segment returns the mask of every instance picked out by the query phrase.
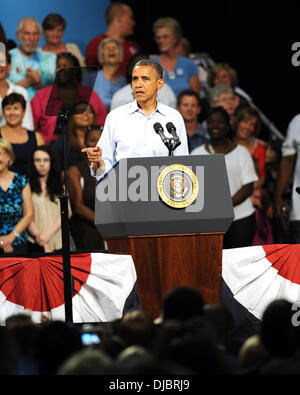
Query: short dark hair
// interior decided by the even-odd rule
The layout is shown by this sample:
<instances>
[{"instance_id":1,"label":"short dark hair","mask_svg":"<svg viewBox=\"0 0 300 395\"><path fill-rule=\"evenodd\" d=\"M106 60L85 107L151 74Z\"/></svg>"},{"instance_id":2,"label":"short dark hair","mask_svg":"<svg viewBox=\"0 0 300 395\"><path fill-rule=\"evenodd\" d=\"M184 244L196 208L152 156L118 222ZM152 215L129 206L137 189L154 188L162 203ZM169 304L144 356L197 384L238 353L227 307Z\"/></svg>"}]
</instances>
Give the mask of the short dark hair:
<instances>
[{"instance_id":1,"label":"short dark hair","mask_svg":"<svg viewBox=\"0 0 300 395\"><path fill-rule=\"evenodd\" d=\"M177 106L179 106L183 96L192 96L196 98L199 106L201 106L201 101L200 97L198 93L192 89L185 89L180 92L177 97Z\"/></svg>"},{"instance_id":2,"label":"short dark hair","mask_svg":"<svg viewBox=\"0 0 300 395\"><path fill-rule=\"evenodd\" d=\"M139 61L138 61L134 66L132 70L134 70L134 68L141 66L151 66L155 69L157 74L158 74L159 78L163 78L163 70L160 64L151 59L143 59Z\"/></svg>"},{"instance_id":3,"label":"short dark hair","mask_svg":"<svg viewBox=\"0 0 300 395\"><path fill-rule=\"evenodd\" d=\"M53 13L49 13L45 18L42 23L43 30L51 30L59 26L62 26L63 30L65 30L67 24L65 18L60 15L61 14Z\"/></svg>"},{"instance_id":4,"label":"short dark hair","mask_svg":"<svg viewBox=\"0 0 300 395\"><path fill-rule=\"evenodd\" d=\"M3 111L5 107L9 105L12 105L16 103L21 103L23 110L27 109L26 108L26 101L23 95L21 94L16 93L12 93L6 96L5 96L2 102L2 109Z\"/></svg>"}]
</instances>

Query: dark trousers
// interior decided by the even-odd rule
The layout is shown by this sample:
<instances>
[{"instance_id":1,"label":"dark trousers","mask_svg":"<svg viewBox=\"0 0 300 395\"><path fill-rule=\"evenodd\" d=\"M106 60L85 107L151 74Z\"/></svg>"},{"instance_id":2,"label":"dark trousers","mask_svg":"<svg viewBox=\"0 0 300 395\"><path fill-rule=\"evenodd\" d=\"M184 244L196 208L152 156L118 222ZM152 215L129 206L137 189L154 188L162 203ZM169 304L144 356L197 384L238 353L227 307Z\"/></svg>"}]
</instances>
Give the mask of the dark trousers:
<instances>
[{"instance_id":1,"label":"dark trousers","mask_svg":"<svg viewBox=\"0 0 300 395\"><path fill-rule=\"evenodd\" d=\"M239 220L233 221L227 232L225 233L223 243L223 247L224 249L244 247L251 246L255 233L256 229L256 225L255 212L253 214L247 217L243 218Z\"/></svg>"}]
</instances>

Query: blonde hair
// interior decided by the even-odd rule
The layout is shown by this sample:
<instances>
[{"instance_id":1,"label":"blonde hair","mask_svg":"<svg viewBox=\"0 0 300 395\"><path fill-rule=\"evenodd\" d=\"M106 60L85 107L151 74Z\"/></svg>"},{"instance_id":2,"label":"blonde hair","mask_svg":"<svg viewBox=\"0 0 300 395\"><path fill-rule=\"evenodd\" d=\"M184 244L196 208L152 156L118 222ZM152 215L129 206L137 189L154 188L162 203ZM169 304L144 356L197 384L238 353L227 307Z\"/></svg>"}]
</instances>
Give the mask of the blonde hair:
<instances>
[{"instance_id":1,"label":"blonde hair","mask_svg":"<svg viewBox=\"0 0 300 395\"><path fill-rule=\"evenodd\" d=\"M164 17L166 18L161 18L157 19L155 23L153 25L153 30L155 34L159 28L166 28L170 30L176 39L177 40L177 44L179 43L182 37L182 31L180 23L174 18L170 17Z\"/></svg>"},{"instance_id":2,"label":"blonde hair","mask_svg":"<svg viewBox=\"0 0 300 395\"><path fill-rule=\"evenodd\" d=\"M5 138L0 138L0 148L2 148L6 153L10 155L11 159L9 160L8 167L10 167L13 163L15 159L15 155L11 143L4 139Z\"/></svg>"},{"instance_id":3,"label":"blonde hair","mask_svg":"<svg viewBox=\"0 0 300 395\"><path fill-rule=\"evenodd\" d=\"M208 85L211 87L215 86L214 85L214 81L218 73L222 70L226 70L228 73L229 77L231 81L231 86L233 89L237 86L238 82L238 78L236 70L232 68L229 64L225 63L216 63L212 68L209 73L207 79Z\"/></svg>"},{"instance_id":4,"label":"blonde hair","mask_svg":"<svg viewBox=\"0 0 300 395\"><path fill-rule=\"evenodd\" d=\"M119 40L115 38L111 37L105 38L107 39L102 40L98 47L98 59L101 64L103 60L103 58L104 50L106 45L111 42L115 43L117 46L119 50L119 54L121 59L123 58L123 48Z\"/></svg>"}]
</instances>

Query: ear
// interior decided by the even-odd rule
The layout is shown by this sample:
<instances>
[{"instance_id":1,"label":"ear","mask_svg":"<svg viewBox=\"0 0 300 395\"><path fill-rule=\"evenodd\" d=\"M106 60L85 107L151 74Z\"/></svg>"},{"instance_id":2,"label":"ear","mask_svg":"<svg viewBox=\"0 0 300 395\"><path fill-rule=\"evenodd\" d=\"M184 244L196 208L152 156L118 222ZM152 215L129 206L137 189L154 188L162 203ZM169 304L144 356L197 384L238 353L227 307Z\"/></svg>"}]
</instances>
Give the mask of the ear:
<instances>
[{"instance_id":1,"label":"ear","mask_svg":"<svg viewBox=\"0 0 300 395\"><path fill-rule=\"evenodd\" d=\"M165 80L161 78L160 80L159 78L157 85L159 91L164 85L165 84Z\"/></svg>"}]
</instances>

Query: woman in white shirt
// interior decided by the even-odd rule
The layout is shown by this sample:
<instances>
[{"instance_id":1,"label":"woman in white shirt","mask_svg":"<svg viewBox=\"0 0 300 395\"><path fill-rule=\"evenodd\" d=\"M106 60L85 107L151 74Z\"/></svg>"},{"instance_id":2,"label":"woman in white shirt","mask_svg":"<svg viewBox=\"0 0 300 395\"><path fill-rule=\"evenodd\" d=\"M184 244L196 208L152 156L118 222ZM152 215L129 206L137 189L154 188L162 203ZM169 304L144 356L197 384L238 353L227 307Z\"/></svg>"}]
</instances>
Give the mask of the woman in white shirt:
<instances>
[{"instance_id":1,"label":"woman in white shirt","mask_svg":"<svg viewBox=\"0 0 300 395\"><path fill-rule=\"evenodd\" d=\"M253 160L247 149L240 145L236 145L231 138L231 132L230 119L226 111L222 107L217 107L212 109L207 119L207 127L210 137L210 141L206 144L199 147L192 151L191 155L217 154L221 154L225 155L225 160L234 211L234 220L224 237L223 248L234 248L250 246L254 236L256 227L255 216L255 210L250 197L253 191L254 182L258 180Z\"/></svg>"}]
</instances>

